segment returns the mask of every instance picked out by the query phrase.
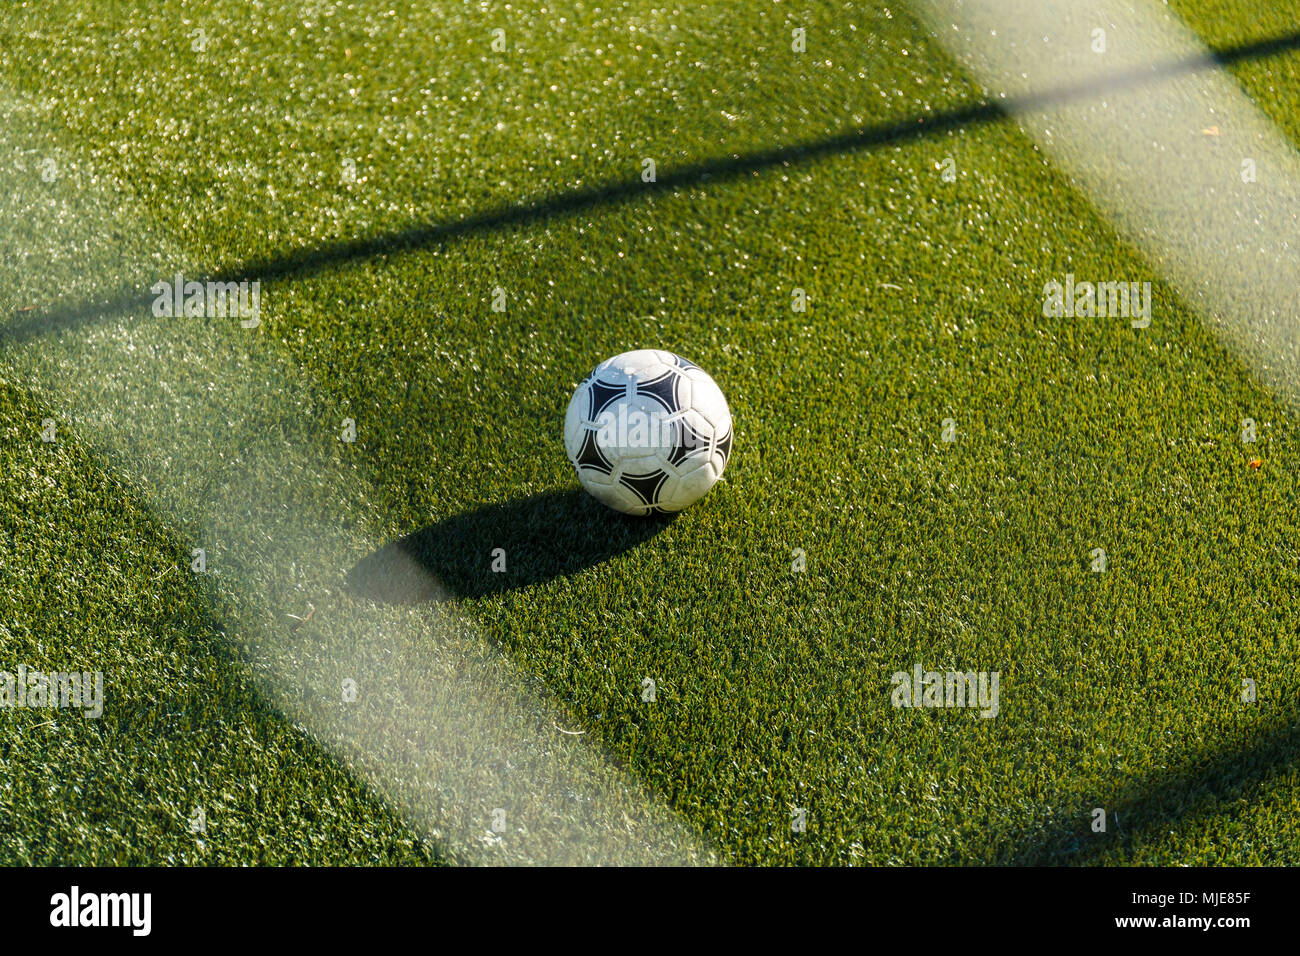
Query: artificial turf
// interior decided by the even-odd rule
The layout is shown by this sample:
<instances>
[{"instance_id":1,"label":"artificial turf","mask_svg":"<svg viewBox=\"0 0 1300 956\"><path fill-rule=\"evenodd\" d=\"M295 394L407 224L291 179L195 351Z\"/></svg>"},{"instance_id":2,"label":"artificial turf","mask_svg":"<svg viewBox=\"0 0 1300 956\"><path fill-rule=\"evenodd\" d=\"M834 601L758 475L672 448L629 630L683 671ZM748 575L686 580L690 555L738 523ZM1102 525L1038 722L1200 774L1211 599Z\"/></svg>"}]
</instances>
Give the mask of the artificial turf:
<instances>
[{"instance_id":1,"label":"artificial turf","mask_svg":"<svg viewBox=\"0 0 1300 956\"><path fill-rule=\"evenodd\" d=\"M604 807L557 815L518 806L557 762L613 791L629 779L683 831L627 859L714 859L735 863L1247 863L1300 861L1300 711L1295 419L1006 117L935 124L985 95L902 4L485 5L78 3L8 4L0 15L1 196L0 387L0 667L102 668L109 689L102 721L23 710L0 713L0 861L19 863L586 861L591 832L612 830ZM570 390L600 359L636 347L670 348L705 367L725 390L737 427L727 480L675 520L638 524L612 516L577 492L559 430ZM148 286L177 272L262 279L262 323L153 317ZM1042 316L1043 283L1066 273L1153 282L1153 324ZM1001 672L999 715L892 708L890 675L915 666ZM1211 47L1293 30L1294 7L1187 0L1173 6ZM1300 53L1233 63L1231 72L1293 142L1300 142ZM522 781L506 814L548 822L494 833L490 789L504 763ZM400 705L368 696L394 659L408 678ZM511 745L532 722L557 729L545 753L512 754ZM354 732L338 682L360 683L366 730ZM193 547L210 554L210 572L189 572ZM487 555L501 546L509 569L494 576ZM807 29L808 52L790 50L792 28ZM1257 443L1239 440L1242 418L1257 422Z\"/></svg>"}]
</instances>

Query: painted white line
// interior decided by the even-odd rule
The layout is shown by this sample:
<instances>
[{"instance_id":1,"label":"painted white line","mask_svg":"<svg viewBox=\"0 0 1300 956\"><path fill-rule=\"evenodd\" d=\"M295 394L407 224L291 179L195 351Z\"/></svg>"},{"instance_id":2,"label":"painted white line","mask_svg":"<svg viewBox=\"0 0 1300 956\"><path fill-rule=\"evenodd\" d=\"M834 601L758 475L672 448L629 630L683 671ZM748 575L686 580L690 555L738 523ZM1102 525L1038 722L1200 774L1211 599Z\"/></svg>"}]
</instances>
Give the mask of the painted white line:
<instances>
[{"instance_id":1,"label":"painted white line","mask_svg":"<svg viewBox=\"0 0 1300 956\"><path fill-rule=\"evenodd\" d=\"M1148 0L994 0L970 3L918 0L913 4L938 38L1000 102L1007 103L1017 123L1149 260L1156 276L1168 281L1242 359L1297 410L1300 405L1300 158L1293 147L1171 9ZM1054 99L1049 91L1065 89L1070 95Z\"/></svg>"}]
</instances>

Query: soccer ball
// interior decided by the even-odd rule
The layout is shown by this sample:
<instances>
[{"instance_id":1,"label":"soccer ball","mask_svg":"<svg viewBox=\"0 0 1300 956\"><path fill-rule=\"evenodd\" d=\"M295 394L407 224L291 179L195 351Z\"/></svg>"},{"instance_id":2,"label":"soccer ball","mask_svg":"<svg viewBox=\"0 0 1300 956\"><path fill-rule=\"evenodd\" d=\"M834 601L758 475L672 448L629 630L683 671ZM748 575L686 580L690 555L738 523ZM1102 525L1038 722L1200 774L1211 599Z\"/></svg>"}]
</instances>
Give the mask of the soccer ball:
<instances>
[{"instance_id":1,"label":"soccer ball","mask_svg":"<svg viewBox=\"0 0 1300 956\"><path fill-rule=\"evenodd\" d=\"M702 497L720 478L730 457L734 430L727 402L714 380L696 365L672 353L658 350L638 350L622 353L601 363L577 388L567 408L564 429L565 449L584 489L607 506L626 514L645 515L680 511Z\"/></svg>"}]
</instances>

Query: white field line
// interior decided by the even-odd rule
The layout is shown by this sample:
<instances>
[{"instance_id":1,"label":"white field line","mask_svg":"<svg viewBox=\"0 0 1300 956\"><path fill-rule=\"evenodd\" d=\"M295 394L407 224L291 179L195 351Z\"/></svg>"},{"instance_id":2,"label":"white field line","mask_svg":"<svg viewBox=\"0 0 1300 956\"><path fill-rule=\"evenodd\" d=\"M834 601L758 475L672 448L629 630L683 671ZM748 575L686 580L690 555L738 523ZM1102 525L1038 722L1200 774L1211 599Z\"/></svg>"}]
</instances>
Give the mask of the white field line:
<instances>
[{"instance_id":1,"label":"white field line","mask_svg":"<svg viewBox=\"0 0 1300 956\"><path fill-rule=\"evenodd\" d=\"M915 0L913 5L938 38L994 97L1005 103L1022 129L1146 257L1156 272L1151 276L1079 276L1076 281L1165 279L1216 330L1222 341L1296 409L1300 407L1300 163L1294 148L1210 54L1205 46L1168 7L1149 0ZM1173 63L1192 64L1193 69L1163 70ZM1070 90L1072 95L1053 99L1052 90ZM1082 237L1066 235L1061 244L1075 243Z\"/></svg>"},{"instance_id":2,"label":"white field line","mask_svg":"<svg viewBox=\"0 0 1300 956\"><path fill-rule=\"evenodd\" d=\"M583 736L559 732L572 726L504 655L492 649L457 606L374 607L349 600L338 592L346 569L384 542L339 529L344 518L366 525L369 493L360 469L331 463L337 446L296 448L255 421L268 400L291 409L330 408L333 403L275 350L265 328L281 288L263 287L263 326L242 330L237 320L157 319L146 309L12 345L1 358L15 381L42 397L65 437L74 434L129 480L167 527L194 529L187 544L208 551L207 581L221 603L258 622L233 635L268 697L303 730L346 762L419 831L436 840L457 859L477 863L616 864L717 862L677 818ZM45 184L36 172L36 161L55 150L49 144L50 104L34 104L0 89L0 182L1 239L18 265L0 277L0 305L7 314L32 302L82 301L123 275L138 275L142 290L180 268L162 227L140 210L122 213L122 192L97 179L88 160L71 146L59 150L60 178ZM343 680L356 681L356 701L343 702ZM309 604L316 606L310 620L295 630L290 614L304 616ZM190 574L188 551L177 555L180 573ZM303 502L335 501L327 512Z\"/></svg>"}]
</instances>

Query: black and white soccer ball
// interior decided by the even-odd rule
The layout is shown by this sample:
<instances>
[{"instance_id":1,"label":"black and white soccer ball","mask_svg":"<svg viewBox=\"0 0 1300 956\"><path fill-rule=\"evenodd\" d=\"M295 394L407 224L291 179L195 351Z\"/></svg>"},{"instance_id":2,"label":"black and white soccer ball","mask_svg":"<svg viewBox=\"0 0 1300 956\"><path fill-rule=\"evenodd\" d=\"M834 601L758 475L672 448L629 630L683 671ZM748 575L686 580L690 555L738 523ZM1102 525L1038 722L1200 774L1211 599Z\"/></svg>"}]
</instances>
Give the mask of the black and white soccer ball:
<instances>
[{"instance_id":1,"label":"black and white soccer ball","mask_svg":"<svg viewBox=\"0 0 1300 956\"><path fill-rule=\"evenodd\" d=\"M668 351L636 350L620 354L600 364L577 388L567 408L564 430L565 449L583 487L602 503L623 513L641 515L680 511L702 497L721 477L731 453L734 426L726 400L716 382L698 366Z\"/></svg>"}]
</instances>

